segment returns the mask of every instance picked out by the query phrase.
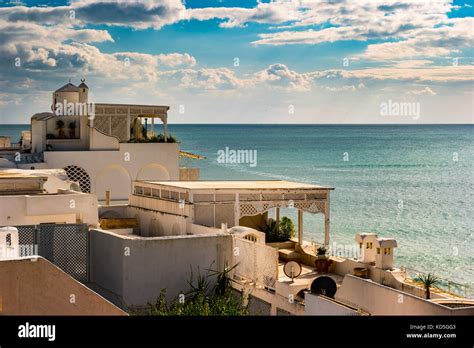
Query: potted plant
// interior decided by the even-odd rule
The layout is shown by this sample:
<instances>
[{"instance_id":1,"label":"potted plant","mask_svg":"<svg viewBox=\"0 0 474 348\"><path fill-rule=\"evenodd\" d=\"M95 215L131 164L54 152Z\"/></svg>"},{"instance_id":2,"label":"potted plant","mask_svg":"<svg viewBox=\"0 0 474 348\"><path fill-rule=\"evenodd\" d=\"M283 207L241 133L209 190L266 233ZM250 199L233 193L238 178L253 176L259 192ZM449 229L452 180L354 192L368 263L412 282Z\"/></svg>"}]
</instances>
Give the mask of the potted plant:
<instances>
[{"instance_id":1,"label":"potted plant","mask_svg":"<svg viewBox=\"0 0 474 348\"><path fill-rule=\"evenodd\" d=\"M73 139L76 138L76 121L71 121L73 122L70 122L68 126L69 130L69 137Z\"/></svg>"},{"instance_id":2,"label":"potted plant","mask_svg":"<svg viewBox=\"0 0 474 348\"><path fill-rule=\"evenodd\" d=\"M430 299L430 288L433 286L437 285L440 281L440 279L430 273L426 274L420 274L414 279L422 283L425 289L426 295L426 299Z\"/></svg>"},{"instance_id":3,"label":"potted plant","mask_svg":"<svg viewBox=\"0 0 474 348\"><path fill-rule=\"evenodd\" d=\"M316 251L316 255L318 259L327 259L327 248L324 246L319 246Z\"/></svg>"},{"instance_id":4,"label":"potted plant","mask_svg":"<svg viewBox=\"0 0 474 348\"><path fill-rule=\"evenodd\" d=\"M58 130L58 134L60 139L64 139L65 138L65 134L63 129L64 129L65 124L63 120L59 120L56 122L56 126Z\"/></svg>"},{"instance_id":5,"label":"potted plant","mask_svg":"<svg viewBox=\"0 0 474 348\"><path fill-rule=\"evenodd\" d=\"M333 262L334 261L330 260L327 254L327 248L324 246L319 246L316 250L316 258L315 263L316 269L318 273L328 273L330 267Z\"/></svg>"}]
</instances>

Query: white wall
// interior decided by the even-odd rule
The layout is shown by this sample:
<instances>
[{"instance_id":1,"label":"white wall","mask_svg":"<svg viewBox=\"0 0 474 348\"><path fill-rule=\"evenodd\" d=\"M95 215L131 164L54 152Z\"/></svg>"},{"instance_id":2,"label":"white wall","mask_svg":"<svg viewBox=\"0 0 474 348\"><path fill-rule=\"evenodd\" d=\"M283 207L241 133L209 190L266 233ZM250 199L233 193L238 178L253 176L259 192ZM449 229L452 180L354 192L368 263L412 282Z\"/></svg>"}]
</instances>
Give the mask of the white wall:
<instances>
[{"instance_id":1,"label":"white wall","mask_svg":"<svg viewBox=\"0 0 474 348\"><path fill-rule=\"evenodd\" d=\"M98 216L97 201L95 196L90 194L76 193L67 193L69 194L46 195L35 195L30 196L26 195L4 196L0 196L0 226L40 224L41 223L76 223L77 217L81 219L83 223L90 225L97 226L98 222Z\"/></svg>"},{"instance_id":2,"label":"white wall","mask_svg":"<svg viewBox=\"0 0 474 348\"><path fill-rule=\"evenodd\" d=\"M189 290L188 282L191 276L191 269L193 270L195 279L198 269L204 275L209 268L222 270L226 263L231 264L232 256L232 236L223 234L209 235L147 238L135 236L120 236L110 232L99 230L91 230L91 278L96 284L122 298L123 304L127 306L144 306L149 302L156 301L162 288L166 288L168 299L175 298L180 292Z\"/></svg>"},{"instance_id":3,"label":"white wall","mask_svg":"<svg viewBox=\"0 0 474 348\"><path fill-rule=\"evenodd\" d=\"M328 299L309 293L305 293L305 315L349 315L356 316L360 314L355 310L337 303Z\"/></svg>"},{"instance_id":4,"label":"white wall","mask_svg":"<svg viewBox=\"0 0 474 348\"><path fill-rule=\"evenodd\" d=\"M94 128L89 128L90 140L89 147L91 151L110 150L117 150L120 148L119 139L115 137L104 134L100 132Z\"/></svg>"},{"instance_id":5,"label":"white wall","mask_svg":"<svg viewBox=\"0 0 474 348\"><path fill-rule=\"evenodd\" d=\"M385 286L381 285L370 280L360 278L350 275L346 275L340 287L336 293L335 299L361 309L373 315L452 315L464 313L470 315L474 315L474 307L468 308L467 311L456 309L456 310L436 304L419 297Z\"/></svg>"},{"instance_id":6,"label":"white wall","mask_svg":"<svg viewBox=\"0 0 474 348\"><path fill-rule=\"evenodd\" d=\"M142 236L149 237L171 236L186 235L188 221L185 217L148 210L133 207L129 207L127 214L127 217L132 217L137 218L140 228L140 232Z\"/></svg>"},{"instance_id":7,"label":"white wall","mask_svg":"<svg viewBox=\"0 0 474 348\"><path fill-rule=\"evenodd\" d=\"M112 187L117 187L119 192L111 190L111 200L127 200L130 191L132 186L132 180L136 180L141 169L148 168L153 164L154 168L160 168L156 172L155 180L179 180L179 144L175 143L136 144L132 143L120 143L120 150L116 151L53 151L44 153L44 158L49 168L63 168L69 165L75 165L84 169L90 176L92 193L98 192L99 199L105 195L105 189ZM109 175L105 181L99 178L109 168L120 168L119 171L128 173L130 180L124 178L126 176L117 176ZM103 185L104 181L108 185Z\"/></svg>"}]
</instances>

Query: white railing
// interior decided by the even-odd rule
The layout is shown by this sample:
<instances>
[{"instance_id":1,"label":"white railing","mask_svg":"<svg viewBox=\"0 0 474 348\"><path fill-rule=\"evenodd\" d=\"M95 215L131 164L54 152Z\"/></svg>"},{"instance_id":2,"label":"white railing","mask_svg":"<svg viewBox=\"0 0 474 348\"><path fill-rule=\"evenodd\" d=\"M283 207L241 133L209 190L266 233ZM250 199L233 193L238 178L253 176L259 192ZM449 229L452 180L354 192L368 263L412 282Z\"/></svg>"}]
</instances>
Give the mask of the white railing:
<instances>
[{"instance_id":1,"label":"white railing","mask_svg":"<svg viewBox=\"0 0 474 348\"><path fill-rule=\"evenodd\" d=\"M238 237L233 237L233 246L234 264L237 264L234 272L234 276L252 282L256 285L262 286L271 290L275 290L275 284L278 279L278 253L277 249L242 238Z\"/></svg>"}]
</instances>

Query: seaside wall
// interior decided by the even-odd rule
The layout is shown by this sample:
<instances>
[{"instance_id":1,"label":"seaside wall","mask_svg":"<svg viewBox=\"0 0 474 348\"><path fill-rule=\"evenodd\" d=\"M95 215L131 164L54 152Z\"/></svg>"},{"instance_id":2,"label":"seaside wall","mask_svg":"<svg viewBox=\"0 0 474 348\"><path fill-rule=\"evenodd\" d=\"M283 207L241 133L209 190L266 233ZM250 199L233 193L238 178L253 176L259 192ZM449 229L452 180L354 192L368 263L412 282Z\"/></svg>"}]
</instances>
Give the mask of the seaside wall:
<instances>
[{"instance_id":1,"label":"seaside wall","mask_svg":"<svg viewBox=\"0 0 474 348\"><path fill-rule=\"evenodd\" d=\"M58 267L41 257L0 261L0 315L127 315L123 311L62 271Z\"/></svg>"},{"instance_id":2,"label":"seaside wall","mask_svg":"<svg viewBox=\"0 0 474 348\"><path fill-rule=\"evenodd\" d=\"M368 277L375 282L397 289L422 298L426 295L423 288L412 285L403 282L398 278L403 277L403 272L399 271L392 272L378 268L373 265L362 263L356 260L333 257L334 262L331 268L332 272L343 276L346 274L353 274L354 267L363 267L368 269ZM433 299L442 298L446 298L446 296L435 292L432 292L431 296Z\"/></svg>"},{"instance_id":3,"label":"seaside wall","mask_svg":"<svg viewBox=\"0 0 474 348\"><path fill-rule=\"evenodd\" d=\"M460 308L455 309L440 305L410 294L376 283L370 280L364 279L350 275L346 275L341 285L336 294L336 300L361 309L373 315L474 315L474 307L464 309Z\"/></svg>"},{"instance_id":4,"label":"seaside wall","mask_svg":"<svg viewBox=\"0 0 474 348\"><path fill-rule=\"evenodd\" d=\"M204 276L208 269L223 270L226 265L231 265L232 259L232 236L220 233L211 235L160 237L123 236L102 230L91 230L91 277L92 281L121 299L121 305L140 308L157 299L162 289L167 289L167 300L174 299L180 292L189 290L188 282L191 278L191 272L193 272L195 282L198 272Z\"/></svg>"}]
</instances>

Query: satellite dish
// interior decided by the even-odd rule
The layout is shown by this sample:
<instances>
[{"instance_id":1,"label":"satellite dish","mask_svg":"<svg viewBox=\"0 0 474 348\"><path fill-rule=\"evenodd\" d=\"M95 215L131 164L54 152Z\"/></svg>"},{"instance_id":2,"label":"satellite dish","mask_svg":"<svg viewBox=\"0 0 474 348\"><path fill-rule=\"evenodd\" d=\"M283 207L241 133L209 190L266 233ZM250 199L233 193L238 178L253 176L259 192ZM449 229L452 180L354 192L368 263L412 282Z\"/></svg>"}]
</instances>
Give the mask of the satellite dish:
<instances>
[{"instance_id":1,"label":"satellite dish","mask_svg":"<svg viewBox=\"0 0 474 348\"><path fill-rule=\"evenodd\" d=\"M337 290L337 285L335 281L331 278L327 276L320 276L313 281L311 285L311 293L319 295L322 295L333 298Z\"/></svg>"},{"instance_id":2,"label":"satellite dish","mask_svg":"<svg viewBox=\"0 0 474 348\"><path fill-rule=\"evenodd\" d=\"M302 268L300 264L298 262L294 261L289 261L287 262L286 262L283 268L284 274L288 277L292 279L297 277L301 274L302 270Z\"/></svg>"}]
</instances>

